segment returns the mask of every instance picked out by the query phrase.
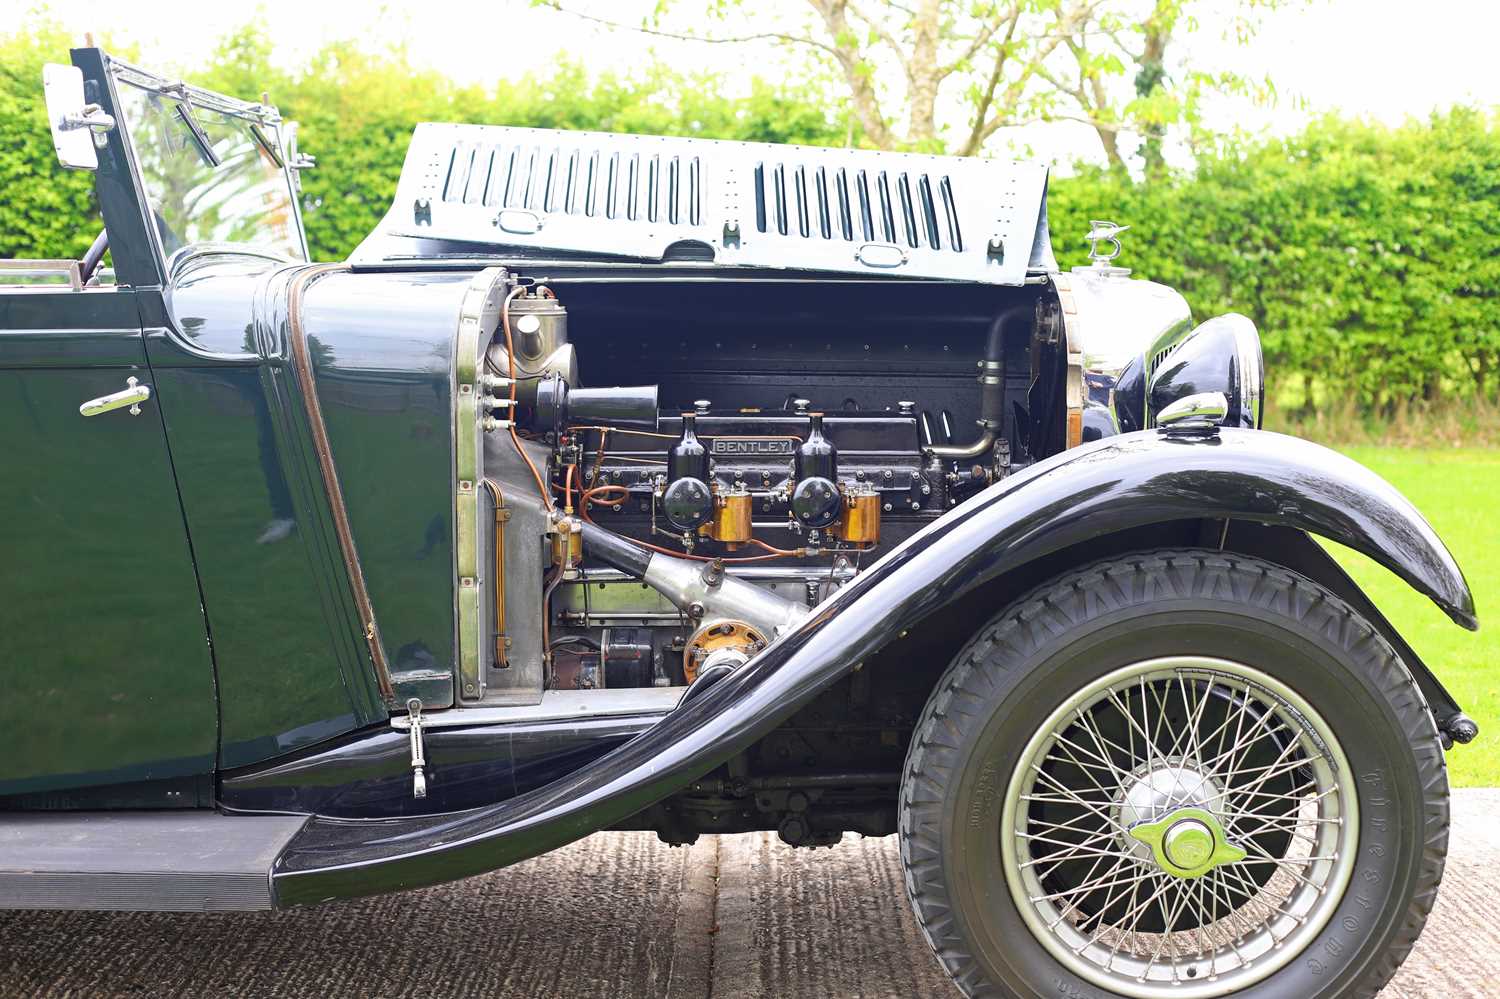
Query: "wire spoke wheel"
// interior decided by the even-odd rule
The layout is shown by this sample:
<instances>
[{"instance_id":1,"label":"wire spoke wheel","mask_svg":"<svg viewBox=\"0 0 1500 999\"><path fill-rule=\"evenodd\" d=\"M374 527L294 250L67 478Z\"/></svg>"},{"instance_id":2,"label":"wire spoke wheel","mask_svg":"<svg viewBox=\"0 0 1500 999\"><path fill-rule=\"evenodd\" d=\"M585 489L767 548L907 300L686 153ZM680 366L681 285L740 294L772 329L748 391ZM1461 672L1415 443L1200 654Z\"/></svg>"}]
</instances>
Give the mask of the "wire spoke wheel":
<instances>
[{"instance_id":1,"label":"wire spoke wheel","mask_svg":"<svg viewBox=\"0 0 1500 999\"><path fill-rule=\"evenodd\" d=\"M1329 922L1349 883L1358 852L1358 800L1348 760L1326 721L1287 685L1250 666L1222 659L1171 656L1134 663L1102 677L1069 697L1036 729L1009 780L1001 819L1000 845L1008 889L1028 928L1046 950L1080 977L1119 994L1138 996L1215 996L1243 989L1272 975L1303 952Z\"/></svg>"}]
</instances>

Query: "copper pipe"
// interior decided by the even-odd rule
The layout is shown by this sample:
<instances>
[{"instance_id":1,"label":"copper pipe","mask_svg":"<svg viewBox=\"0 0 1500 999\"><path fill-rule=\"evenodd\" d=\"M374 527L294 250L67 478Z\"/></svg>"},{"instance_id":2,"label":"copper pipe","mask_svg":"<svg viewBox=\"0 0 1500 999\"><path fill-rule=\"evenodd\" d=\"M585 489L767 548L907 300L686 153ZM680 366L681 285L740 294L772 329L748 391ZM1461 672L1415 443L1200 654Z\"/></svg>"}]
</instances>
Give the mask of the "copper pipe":
<instances>
[{"instance_id":1,"label":"copper pipe","mask_svg":"<svg viewBox=\"0 0 1500 999\"><path fill-rule=\"evenodd\" d=\"M493 568L495 579L495 627L496 631L494 657L497 668L508 668L508 640L506 622L505 534L505 525L509 519L509 511L505 508L499 485L487 477L482 482L492 496L494 508Z\"/></svg>"},{"instance_id":2,"label":"copper pipe","mask_svg":"<svg viewBox=\"0 0 1500 999\"><path fill-rule=\"evenodd\" d=\"M724 557L706 556L673 550L617 534L622 540L647 550L675 557L707 562L720 561L727 563L757 562L786 557L806 557L806 549L789 550L776 548L758 539L752 539L748 542L765 550L770 554L755 556ZM581 516L587 523L594 524L588 510L597 493L615 490L625 490L625 486L610 484L589 489L583 491L580 507Z\"/></svg>"},{"instance_id":3,"label":"copper pipe","mask_svg":"<svg viewBox=\"0 0 1500 999\"><path fill-rule=\"evenodd\" d=\"M552 651L550 641L550 601L554 591L561 580L566 569L565 565L559 564L545 584L543 597L542 642L545 674L550 674L552 669Z\"/></svg>"},{"instance_id":4,"label":"copper pipe","mask_svg":"<svg viewBox=\"0 0 1500 999\"><path fill-rule=\"evenodd\" d=\"M364 577L339 479L319 398L304 325L302 301L307 287L324 275L349 269L344 264L323 264L305 268L292 277L288 292L288 338L293 370L303 401L316 458L328 501L334 528L349 581L356 612L374 669L380 695L387 704L394 704L394 690L387 659Z\"/></svg>"},{"instance_id":5,"label":"copper pipe","mask_svg":"<svg viewBox=\"0 0 1500 999\"><path fill-rule=\"evenodd\" d=\"M568 433L576 431L597 431L603 433L613 432L623 434L677 441L677 436L673 435L626 428L591 425L574 425L567 428Z\"/></svg>"}]
</instances>

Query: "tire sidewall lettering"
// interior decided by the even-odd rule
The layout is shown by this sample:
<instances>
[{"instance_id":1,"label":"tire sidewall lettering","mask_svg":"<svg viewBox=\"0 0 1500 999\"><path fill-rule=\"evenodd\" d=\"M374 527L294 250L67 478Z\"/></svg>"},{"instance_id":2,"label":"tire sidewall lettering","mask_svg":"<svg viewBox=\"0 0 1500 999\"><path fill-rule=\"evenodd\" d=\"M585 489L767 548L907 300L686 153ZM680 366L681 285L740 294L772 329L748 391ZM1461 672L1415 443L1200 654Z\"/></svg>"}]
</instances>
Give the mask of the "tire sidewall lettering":
<instances>
[{"instance_id":1,"label":"tire sidewall lettering","mask_svg":"<svg viewBox=\"0 0 1500 999\"><path fill-rule=\"evenodd\" d=\"M1103 999L1115 995L1058 964L1031 936L1004 885L996 837L1015 767L1032 725L1045 716L1059 691L1110 671L1121 654L1136 662L1159 652L1206 655L1252 663L1293 684L1325 717L1346 751L1359 806L1360 833L1355 863L1341 901L1324 928L1290 964L1236 996L1339 995L1362 979L1404 926L1429 826L1421 765L1404 733L1413 726L1399 716L1413 705L1392 700L1374 670L1333 639L1334 630L1295 626L1276 610L1236 611L1208 600L1154 600L1082 617L1062 635L1056 629L1029 645L995 637L998 628L1025 626L1025 616L1008 611L983 628L950 670L989 671L985 682L962 688L939 686L950 706L961 688L966 699L958 745L946 742L937 754L946 789L938 820L946 899L954 918L946 940L958 941L983 972L980 978L1016 992L1070 999ZM1114 647L1125 622L1135 625L1132 635L1182 633L1184 622L1200 636L1213 620L1228 631L1261 623L1273 626L1243 658L1221 644L1235 639L1205 639L1203 648L1162 650L1149 639L1122 653ZM1003 647L1028 664L1022 670L986 650ZM1276 642L1283 643L1293 665L1274 666ZM1066 599L1067 584L1058 583L1059 603ZM1445 795L1442 783L1425 785Z\"/></svg>"}]
</instances>

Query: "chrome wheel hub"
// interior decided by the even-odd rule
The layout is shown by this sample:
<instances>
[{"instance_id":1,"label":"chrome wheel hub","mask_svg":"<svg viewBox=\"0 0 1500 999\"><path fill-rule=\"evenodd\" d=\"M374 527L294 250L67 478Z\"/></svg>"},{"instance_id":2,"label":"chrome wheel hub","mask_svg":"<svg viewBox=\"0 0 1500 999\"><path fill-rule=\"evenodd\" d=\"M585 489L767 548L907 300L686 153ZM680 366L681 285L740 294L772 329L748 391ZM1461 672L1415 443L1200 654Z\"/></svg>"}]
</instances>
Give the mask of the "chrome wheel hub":
<instances>
[{"instance_id":1,"label":"chrome wheel hub","mask_svg":"<svg viewBox=\"0 0 1500 999\"><path fill-rule=\"evenodd\" d=\"M1126 778L1117 794L1112 817L1118 828L1117 838L1122 848L1143 860L1152 860L1152 850L1149 844L1131 835L1130 830L1141 825L1157 822L1183 806L1209 810L1222 800L1222 792L1212 779L1180 758L1163 764L1144 764Z\"/></svg>"},{"instance_id":2,"label":"chrome wheel hub","mask_svg":"<svg viewBox=\"0 0 1500 999\"><path fill-rule=\"evenodd\" d=\"M1061 963L1084 979L1123 996L1201 999L1246 989L1297 958L1327 924L1347 889L1358 847L1357 796L1347 761L1329 726L1293 689L1251 666L1216 659L1173 657L1139 662L1102 677L1066 699L1029 739L1007 787L999 839L1010 895L1032 935Z\"/></svg>"},{"instance_id":3,"label":"chrome wheel hub","mask_svg":"<svg viewBox=\"0 0 1500 999\"><path fill-rule=\"evenodd\" d=\"M1204 865L1214 854L1216 847L1216 836L1214 830L1205 822L1192 818L1173 819L1160 840L1164 863L1181 868L1195 868Z\"/></svg>"},{"instance_id":4,"label":"chrome wheel hub","mask_svg":"<svg viewBox=\"0 0 1500 999\"><path fill-rule=\"evenodd\" d=\"M1129 836L1150 850L1152 862L1164 873L1175 878L1196 878L1204 876L1218 866L1243 862L1247 856L1246 850L1229 842L1227 833L1211 813L1199 808L1183 808L1174 811L1158 821L1140 823L1130 828Z\"/></svg>"},{"instance_id":5,"label":"chrome wheel hub","mask_svg":"<svg viewBox=\"0 0 1500 999\"><path fill-rule=\"evenodd\" d=\"M1136 859L1151 863L1168 875L1181 878L1200 877L1220 864L1239 862L1245 858L1245 850L1233 845L1213 809L1223 804L1225 793L1213 777L1190 759L1175 759L1161 764L1144 764L1124 780L1117 795L1112 817L1117 828L1116 837L1122 849Z\"/></svg>"}]
</instances>

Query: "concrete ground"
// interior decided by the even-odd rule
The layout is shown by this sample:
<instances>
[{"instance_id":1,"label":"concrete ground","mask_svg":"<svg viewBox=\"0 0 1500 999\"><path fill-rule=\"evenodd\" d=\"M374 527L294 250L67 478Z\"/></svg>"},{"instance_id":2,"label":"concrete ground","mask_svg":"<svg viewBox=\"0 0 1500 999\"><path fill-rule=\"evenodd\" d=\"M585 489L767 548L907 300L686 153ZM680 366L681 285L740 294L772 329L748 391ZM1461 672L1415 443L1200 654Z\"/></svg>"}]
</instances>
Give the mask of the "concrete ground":
<instances>
[{"instance_id":1,"label":"concrete ground","mask_svg":"<svg viewBox=\"0 0 1500 999\"><path fill-rule=\"evenodd\" d=\"M0 996L99 997L608 997L664 996L673 999L956 996L915 928L905 897L894 838L867 841L851 836L833 850L792 851L768 835L706 838L690 849L663 847L651 834L603 834L525 864L443 888L282 913L210 915L0 912ZM1492 917L1500 889L1500 789L1457 792L1452 848L1441 897L1419 945L1383 997L1500 997L1500 923Z\"/></svg>"}]
</instances>

